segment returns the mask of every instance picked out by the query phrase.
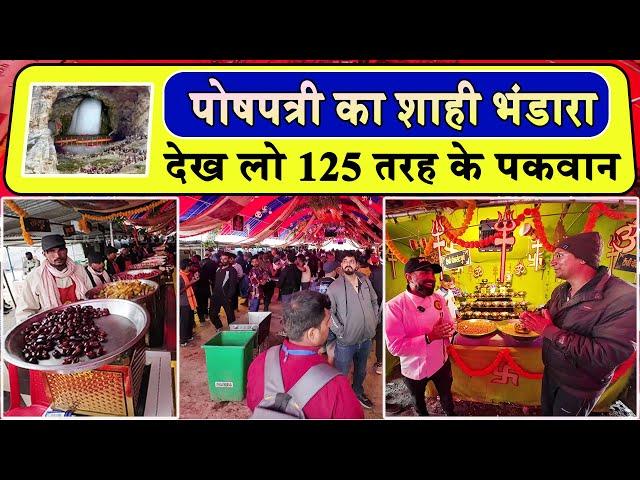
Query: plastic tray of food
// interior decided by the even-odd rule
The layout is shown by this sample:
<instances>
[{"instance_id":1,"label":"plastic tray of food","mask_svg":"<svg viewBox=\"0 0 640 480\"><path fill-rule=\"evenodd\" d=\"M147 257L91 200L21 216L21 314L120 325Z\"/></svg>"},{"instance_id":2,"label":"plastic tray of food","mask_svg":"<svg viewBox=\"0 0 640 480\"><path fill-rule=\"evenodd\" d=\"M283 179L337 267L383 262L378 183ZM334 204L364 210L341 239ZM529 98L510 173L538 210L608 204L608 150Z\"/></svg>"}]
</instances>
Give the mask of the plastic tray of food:
<instances>
[{"instance_id":1,"label":"plastic tray of food","mask_svg":"<svg viewBox=\"0 0 640 480\"><path fill-rule=\"evenodd\" d=\"M78 302L54 308L37 314L17 325L6 334L3 343L3 359L16 366L28 369L67 374L91 370L110 363L123 353L127 351L139 342L145 335L150 323L149 314L143 306L128 300L112 299L96 299ZM27 361L23 352L25 348L25 332L32 330L46 321L48 314L62 314L66 309L90 306L97 309L108 309L109 314L94 318L95 326L105 334L106 341L100 345L104 353L96 358L91 358L85 355L78 358L76 363L63 364L67 357L42 359L33 364Z\"/></svg>"},{"instance_id":2,"label":"plastic tray of food","mask_svg":"<svg viewBox=\"0 0 640 480\"><path fill-rule=\"evenodd\" d=\"M153 281L144 279L139 279L135 280L121 280L97 286L86 292L87 299L100 299L101 294L106 295L105 291L110 292L109 299L120 299L129 300L138 303L142 303L154 294L159 289L159 284ZM137 288L141 283L144 287L143 294L135 294L141 289Z\"/></svg>"}]
</instances>

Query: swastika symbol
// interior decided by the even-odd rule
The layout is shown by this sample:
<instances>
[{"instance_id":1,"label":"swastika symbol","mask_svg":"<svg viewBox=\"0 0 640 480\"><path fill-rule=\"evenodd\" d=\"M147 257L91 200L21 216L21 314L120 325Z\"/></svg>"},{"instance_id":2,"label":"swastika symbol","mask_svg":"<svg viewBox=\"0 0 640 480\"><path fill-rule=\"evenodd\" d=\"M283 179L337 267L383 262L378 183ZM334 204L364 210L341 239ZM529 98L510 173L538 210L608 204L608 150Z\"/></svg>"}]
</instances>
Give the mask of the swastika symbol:
<instances>
[{"instance_id":1,"label":"swastika symbol","mask_svg":"<svg viewBox=\"0 0 640 480\"><path fill-rule=\"evenodd\" d=\"M505 363L500 367L496 368L492 373L496 378L492 379L490 383L502 384L513 383L513 385L518 386L519 376L516 372L510 372L509 365Z\"/></svg>"}]
</instances>

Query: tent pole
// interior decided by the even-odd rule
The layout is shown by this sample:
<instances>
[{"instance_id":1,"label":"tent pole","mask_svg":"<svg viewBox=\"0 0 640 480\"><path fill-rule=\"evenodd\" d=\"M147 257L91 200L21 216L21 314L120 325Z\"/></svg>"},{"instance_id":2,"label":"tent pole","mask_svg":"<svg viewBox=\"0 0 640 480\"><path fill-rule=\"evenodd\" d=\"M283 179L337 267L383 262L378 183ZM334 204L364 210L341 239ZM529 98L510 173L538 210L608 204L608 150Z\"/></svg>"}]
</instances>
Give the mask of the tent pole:
<instances>
[{"instance_id":1,"label":"tent pole","mask_svg":"<svg viewBox=\"0 0 640 480\"><path fill-rule=\"evenodd\" d=\"M113 248L114 246L114 241L113 234L112 221L109 222L110 234L110 244Z\"/></svg>"},{"instance_id":2,"label":"tent pole","mask_svg":"<svg viewBox=\"0 0 640 480\"><path fill-rule=\"evenodd\" d=\"M14 282L16 281L15 275L11 260L8 246L5 246L7 255L7 257L10 267Z\"/></svg>"},{"instance_id":3,"label":"tent pole","mask_svg":"<svg viewBox=\"0 0 640 480\"><path fill-rule=\"evenodd\" d=\"M3 269L3 274L4 280L10 295L12 301L15 307L17 304L14 297L7 278L6 275L6 273Z\"/></svg>"}]
</instances>

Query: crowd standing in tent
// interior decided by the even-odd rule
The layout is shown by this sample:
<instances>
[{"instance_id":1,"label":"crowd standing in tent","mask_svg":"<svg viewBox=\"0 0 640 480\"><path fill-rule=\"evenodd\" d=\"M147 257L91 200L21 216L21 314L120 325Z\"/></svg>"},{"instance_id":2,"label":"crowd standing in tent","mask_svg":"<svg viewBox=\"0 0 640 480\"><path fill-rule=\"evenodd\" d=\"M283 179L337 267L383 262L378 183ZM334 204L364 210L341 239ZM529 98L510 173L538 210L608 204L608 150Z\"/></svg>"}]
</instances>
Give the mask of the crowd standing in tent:
<instances>
[{"instance_id":1,"label":"crowd standing in tent","mask_svg":"<svg viewBox=\"0 0 640 480\"><path fill-rule=\"evenodd\" d=\"M233 324L239 316L239 305L247 305L249 312L269 311L272 302L280 302L285 309L296 293L303 291L312 291L327 295L330 306L331 321L326 340L318 345L318 352L343 375L348 375L353 365L354 370L352 390L362 407L369 409L374 406L364 391L364 383L367 373L367 360L374 341L376 353L375 373L382 374L381 302L382 296L382 270L378 253L370 250L363 252L346 251L341 253L305 248L281 250L273 248L269 250L238 251L206 249L203 255L187 252L183 256L191 266L187 268L188 276L183 279L181 309L192 309L189 315L181 315L181 319L194 325L193 312L197 312L201 326L211 321L216 332L223 328L219 310L224 311L228 326ZM183 344L189 345L191 328L184 327ZM284 321L284 329L278 334L291 340ZM192 306L189 302L188 292L193 292ZM297 300L304 302L307 297L301 295Z\"/></svg>"}]
</instances>

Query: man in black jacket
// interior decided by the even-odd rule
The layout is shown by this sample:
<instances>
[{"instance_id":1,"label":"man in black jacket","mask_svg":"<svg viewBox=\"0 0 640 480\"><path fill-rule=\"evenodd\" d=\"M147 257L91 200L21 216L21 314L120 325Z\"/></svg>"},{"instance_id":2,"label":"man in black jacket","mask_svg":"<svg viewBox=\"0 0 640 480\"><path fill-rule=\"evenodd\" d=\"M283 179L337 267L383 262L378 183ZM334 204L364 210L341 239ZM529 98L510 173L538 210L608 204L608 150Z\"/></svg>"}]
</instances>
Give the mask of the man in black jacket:
<instances>
[{"instance_id":1,"label":"man in black jacket","mask_svg":"<svg viewBox=\"0 0 640 480\"><path fill-rule=\"evenodd\" d=\"M586 232L564 239L556 247L551 264L557 277L567 281L555 288L541 315L525 311L521 316L524 326L543 335L544 339L542 352L544 367L541 399L543 416L588 416L609 384L617 367L631 356L636 349L636 290L634 286L610 274L606 266L599 266L602 248L601 236L596 232Z\"/></svg>"},{"instance_id":2,"label":"man in black jacket","mask_svg":"<svg viewBox=\"0 0 640 480\"><path fill-rule=\"evenodd\" d=\"M115 247L111 246L107 246L105 250L106 258L106 270L109 275L113 276L121 272L119 267L115 260L117 256L118 251Z\"/></svg>"},{"instance_id":3,"label":"man in black jacket","mask_svg":"<svg viewBox=\"0 0 640 480\"><path fill-rule=\"evenodd\" d=\"M280 290L282 304L288 303L292 294L300 290L302 273L295 264L297 256L293 253L289 253L287 256L287 264L280 273L278 285Z\"/></svg>"},{"instance_id":4,"label":"man in black jacket","mask_svg":"<svg viewBox=\"0 0 640 480\"><path fill-rule=\"evenodd\" d=\"M211 304L210 318L213 324L217 329L221 329L223 325L219 317L220 308L224 309L228 325L232 324L235 320L235 314L232 305L232 298L237 288L238 279L236 270L230 263L231 256L228 253L224 252L220 254L220 264L215 274Z\"/></svg>"},{"instance_id":5,"label":"man in black jacket","mask_svg":"<svg viewBox=\"0 0 640 480\"><path fill-rule=\"evenodd\" d=\"M213 286L215 282L215 278L218 265L212 258L212 251L206 249L205 256L201 263L201 270L200 274L201 280L203 280L208 287L210 297ZM205 317L200 319L200 323L203 327L209 318L209 313L208 311Z\"/></svg>"}]
</instances>

